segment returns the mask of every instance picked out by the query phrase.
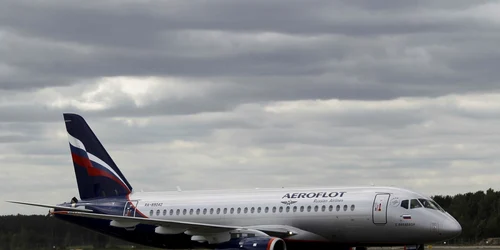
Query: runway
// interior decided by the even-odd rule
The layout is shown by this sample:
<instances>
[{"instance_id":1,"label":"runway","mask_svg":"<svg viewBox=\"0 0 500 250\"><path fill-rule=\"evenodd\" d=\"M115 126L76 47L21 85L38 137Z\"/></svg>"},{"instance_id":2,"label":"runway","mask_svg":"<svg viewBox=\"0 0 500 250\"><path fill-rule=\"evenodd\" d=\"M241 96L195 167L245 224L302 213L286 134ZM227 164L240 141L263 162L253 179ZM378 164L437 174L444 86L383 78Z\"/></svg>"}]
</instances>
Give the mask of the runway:
<instances>
[{"instance_id":1,"label":"runway","mask_svg":"<svg viewBox=\"0 0 500 250\"><path fill-rule=\"evenodd\" d=\"M500 250L500 246L453 246L433 245L426 245L425 249L428 250L434 250L432 249L441 250L451 249L464 250L471 250L486 249L490 250L496 249ZM401 247L371 247L367 249L374 250L402 250L405 248Z\"/></svg>"}]
</instances>

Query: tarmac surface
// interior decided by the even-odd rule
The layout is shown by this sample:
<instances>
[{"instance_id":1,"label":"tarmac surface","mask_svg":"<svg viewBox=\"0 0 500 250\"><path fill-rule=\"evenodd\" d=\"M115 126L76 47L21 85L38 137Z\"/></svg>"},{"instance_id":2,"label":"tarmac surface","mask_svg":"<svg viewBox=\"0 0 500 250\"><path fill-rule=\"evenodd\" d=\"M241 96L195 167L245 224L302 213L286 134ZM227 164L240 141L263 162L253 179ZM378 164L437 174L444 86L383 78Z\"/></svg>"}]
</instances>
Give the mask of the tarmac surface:
<instances>
[{"instance_id":1,"label":"tarmac surface","mask_svg":"<svg viewBox=\"0 0 500 250\"><path fill-rule=\"evenodd\" d=\"M500 246L452 246L434 245L430 245L432 246L427 246L426 245L425 250L434 250L432 249L441 250L445 250L449 249L450 250L454 249L461 250L478 250L482 249L489 250L500 250ZM369 250L402 250L405 248L401 247L370 247Z\"/></svg>"},{"instance_id":2,"label":"tarmac surface","mask_svg":"<svg viewBox=\"0 0 500 250\"><path fill-rule=\"evenodd\" d=\"M432 249L444 249L442 250L451 249L470 250L485 249L500 249L500 246L432 246ZM430 250L432 250L427 247L425 248Z\"/></svg>"}]
</instances>

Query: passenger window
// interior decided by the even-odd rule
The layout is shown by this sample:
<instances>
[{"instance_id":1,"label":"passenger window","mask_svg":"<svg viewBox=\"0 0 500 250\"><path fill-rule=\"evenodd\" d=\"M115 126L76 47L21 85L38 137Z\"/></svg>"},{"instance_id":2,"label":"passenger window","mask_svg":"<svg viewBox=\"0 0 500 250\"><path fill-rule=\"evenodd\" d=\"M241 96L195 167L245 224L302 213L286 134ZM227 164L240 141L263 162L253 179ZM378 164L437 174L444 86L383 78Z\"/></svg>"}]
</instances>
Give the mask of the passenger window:
<instances>
[{"instance_id":1,"label":"passenger window","mask_svg":"<svg viewBox=\"0 0 500 250\"><path fill-rule=\"evenodd\" d=\"M265 213L268 213L269 212L269 208L267 207L265 207Z\"/></svg>"},{"instance_id":2,"label":"passenger window","mask_svg":"<svg viewBox=\"0 0 500 250\"><path fill-rule=\"evenodd\" d=\"M220 214L221 210L220 208L217 208L217 214Z\"/></svg>"},{"instance_id":3,"label":"passenger window","mask_svg":"<svg viewBox=\"0 0 500 250\"><path fill-rule=\"evenodd\" d=\"M176 211L176 215L180 215L180 209L177 209Z\"/></svg>"},{"instance_id":4,"label":"passenger window","mask_svg":"<svg viewBox=\"0 0 500 250\"><path fill-rule=\"evenodd\" d=\"M286 210L287 213L290 212L290 207L288 206L287 205Z\"/></svg>"},{"instance_id":5,"label":"passenger window","mask_svg":"<svg viewBox=\"0 0 500 250\"><path fill-rule=\"evenodd\" d=\"M154 212L153 210L150 210L150 216L153 216Z\"/></svg>"},{"instance_id":6,"label":"passenger window","mask_svg":"<svg viewBox=\"0 0 500 250\"><path fill-rule=\"evenodd\" d=\"M163 216L166 216L167 212L167 210L165 208L163 211Z\"/></svg>"},{"instance_id":7,"label":"passenger window","mask_svg":"<svg viewBox=\"0 0 500 250\"><path fill-rule=\"evenodd\" d=\"M326 206L324 204L322 207L322 212L325 212L326 210Z\"/></svg>"},{"instance_id":8,"label":"passenger window","mask_svg":"<svg viewBox=\"0 0 500 250\"><path fill-rule=\"evenodd\" d=\"M156 213L157 216L161 215L160 214L160 210L157 210Z\"/></svg>"},{"instance_id":9,"label":"passenger window","mask_svg":"<svg viewBox=\"0 0 500 250\"><path fill-rule=\"evenodd\" d=\"M251 209L251 213L254 213L255 212L255 208L253 206Z\"/></svg>"},{"instance_id":10,"label":"passenger window","mask_svg":"<svg viewBox=\"0 0 500 250\"><path fill-rule=\"evenodd\" d=\"M244 210L245 215L248 211L248 208L246 206L244 209Z\"/></svg>"},{"instance_id":11,"label":"passenger window","mask_svg":"<svg viewBox=\"0 0 500 250\"><path fill-rule=\"evenodd\" d=\"M294 213L297 212L297 206L295 206L294 205L293 210Z\"/></svg>"},{"instance_id":12,"label":"passenger window","mask_svg":"<svg viewBox=\"0 0 500 250\"><path fill-rule=\"evenodd\" d=\"M210 214L213 214L214 210L212 207L210 210Z\"/></svg>"},{"instance_id":13,"label":"passenger window","mask_svg":"<svg viewBox=\"0 0 500 250\"><path fill-rule=\"evenodd\" d=\"M409 200L405 200L401 201L401 207L405 208L406 209L410 208L409 207Z\"/></svg>"},{"instance_id":14,"label":"passenger window","mask_svg":"<svg viewBox=\"0 0 500 250\"><path fill-rule=\"evenodd\" d=\"M171 209L169 213L171 216L173 215L174 211L174 209Z\"/></svg>"},{"instance_id":15,"label":"passenger window","mask_svg":"<svg viewBox=\"0 0 500 250\"><path fill-rule=\"evenodd\" d=\"M257 209L257 213L261 213L261 207L258 207Z\"/></svg>"},{"instance_id":16,"label":"passenger window","mask_svg":"<svg viewBox=\"0 0 500 250\"><path fill-rule=\"evenodd\" d=\"M237 211L238 214L242 213L241 212L241 208L238 208Z\"/></svg>"},{"instance_id":17,"label":"passenger window","mask_svg":"<svg viewBox=\"0 0 500 250\"><path fill-rule=\"evenodd\" d=\"M282 213L283 211L283 207L280 206L279 208L279 212Z\"/></svg>"},{"instance_id":18,"label":"passenger window","mask_svg":"<svg viewBox=\"0 0 500 250\"><path fill-rule=\"evenodd\" d=\"M235 213L234 212L234 208L231 208L230 211L231 214Z\"/></svg>"},{"instance_id":19,"label":"passenger window","mask_svg":"<svg viewBox=\"0 0 500 250\"><path fill-rule=\"evenodd\" d=\"M272 212L275 213L276 213L276 207L273 207Z\"/></svg>"},{"instance_id":20,"label":"passenger window","mask_svg":"<svg viewBox=\"0 0 500 250\"><path fill-rule=\"evenodd\" d=\"M199 215L201 210L199 208L196 210L196 214Z\"/></svg>"},{"instance_id":21,"label":"passenger window","mask_svg":"<svg viewBox=\"0 0 500 250\"><path fill-rule=\"evenodd\" d=\"M203 212L204 215L207 214L207 209L205 208L204 207Z\"/></svg>"},{"instance_id":22,"label":"passenger window","mask_svg":"<svg viewBox=\"0 0 500 250\"><path fill-rule=\"evenodd\" d=\"M187 209L183 209L183 215L186 215L187 211Z\"/></svg>"},{"instance_id":23,"label":"passenger window","mask_svg":"<svg viewBox=\"0 0 500 250\"><path fill-rule=\"evenodd\" d=\"M308 206L307 208L307 212L311 212L311 206Z\"/></svg>"},{"instance_id":24,"label":"passenger window","mask_svg":"<svg viewBox=\"0 0 500 250\"><path fill-rule=\"evenodd\" d=\"M304 212L304 206L301 206L300 208L300 212Z\"/></svg>"},{"instance_id":25,"label":"passenger window","mask_svg":"<svg viewBox=\"0 0 500 250\"><path fill-rule=\"evenodd\" d=\"M320 207L316 206L314 208L315 212L318 212L319 208Z\"/></svg>"},{"instance_id":26,"label":"passenger window","mask_svg":"<svg viewBox=\"0 0 500 250\"><path fill-rule=\"evenodd\" d=\"M337 205L336 207L336 211L340 211L340 205Z\"/></svg>"},{"instance_id":27,"label":"passenger window","mask_svg":"<svg viewBox=\"0 0 500 250\"><path fill-rule=\"evenodd\" d=\"M224 208L223 211L224 214L227 214L227 208Z\"/></svg>"},{"instance_id":28,"label":"passenger window","mask_svg":"<svg viewBox=\"0 0 500 250\"><path fill-rule=\"evenodd\" d=\"M330 205L329 207L329 211L332 212L333 210L333 205Z\"/></svg>"},{"instance_id":29,"label":"passenger window","mask_svg":"<svg viewBox=\"0 0 500 250\"><path fill-rule=\"evenodd\" d=\"M193 209L190 209L190 215L193 215L194 211Z\"/></svg>"},{"instance_id":30,"label":"passenger window","mask_svg":"<svg viewBox=\"0 0 500 250\"><path fill-rule=\"evenodd\" d=\"M354 211L355 207L354 203L352 206L351 204L351 211Z\"/></svg>"},{"instance_id":31,"label":"passenger window","mask_svg":"<svg viewBox=\"0 0 500 250\"><path fill-rule=\"evenodd\" d=\"M418 208L422 207L422 206L418 200L416 199L412 199L410 203L410 207L411 209Z\"/></svg>"},{"instance_id":32,"label":"passenger window","mask_svg":"<svg viewBox=\"0 0 500 250\"><path fill-rule=\"evenodd\" d=\"M348 206L346 205L344 205L343 208L344 211L347 211Z\"/></svg>"}]
</instances>

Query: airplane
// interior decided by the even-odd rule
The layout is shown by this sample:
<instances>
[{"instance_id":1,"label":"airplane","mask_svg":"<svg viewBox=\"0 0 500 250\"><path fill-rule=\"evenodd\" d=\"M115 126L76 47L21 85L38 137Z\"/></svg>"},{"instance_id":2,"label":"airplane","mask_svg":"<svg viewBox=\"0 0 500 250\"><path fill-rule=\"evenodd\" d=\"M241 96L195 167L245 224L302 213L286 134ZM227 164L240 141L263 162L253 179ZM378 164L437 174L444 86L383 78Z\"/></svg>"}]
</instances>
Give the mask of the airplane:
<instances>
[{"instance_id":1,"label":"airplane","mask_svg":"<svg viewBox=\"0 0 500 250\"><path fill-rule=\"evenodd\" d=\"M415 246L422 250L425 244L446 241L461 234L461 226L455 219L428 196L405 189L393 187L326 187L225 190L172 191L168 192L134 192L133 188L102 145L82 116L66 112L63 116L68 134L70 150L79 191L80 201L74 196L71 201L55 205L16 201L7 201L12 203L49 208L51 216L134 244L167 249L210 249L229 250L244 249L267 250L306 249L365 249L372 246Z\"/></svg>"}]
</instances>

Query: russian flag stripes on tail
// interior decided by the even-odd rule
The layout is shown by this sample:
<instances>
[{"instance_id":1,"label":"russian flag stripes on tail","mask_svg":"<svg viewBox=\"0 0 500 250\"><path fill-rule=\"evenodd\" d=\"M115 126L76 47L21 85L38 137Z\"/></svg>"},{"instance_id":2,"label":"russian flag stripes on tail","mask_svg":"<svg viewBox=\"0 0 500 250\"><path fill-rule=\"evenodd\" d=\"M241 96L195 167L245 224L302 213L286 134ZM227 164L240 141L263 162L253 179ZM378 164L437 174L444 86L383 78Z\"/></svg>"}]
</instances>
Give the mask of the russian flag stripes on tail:
<instances>
[{"instance_id":1,"label":"russian flag stripes on tail","mask_svg":"<svg viewBox=\"0 0 500 250\"><path fill-rule=\"evenodd\" d=\"M64 118L68 135L69 144L81 199L87 199L104 197L128 195L133 189L116 165L93 132L85 121L81 116L74 114L64 114Z\"/></svg>"}]
</instances>

